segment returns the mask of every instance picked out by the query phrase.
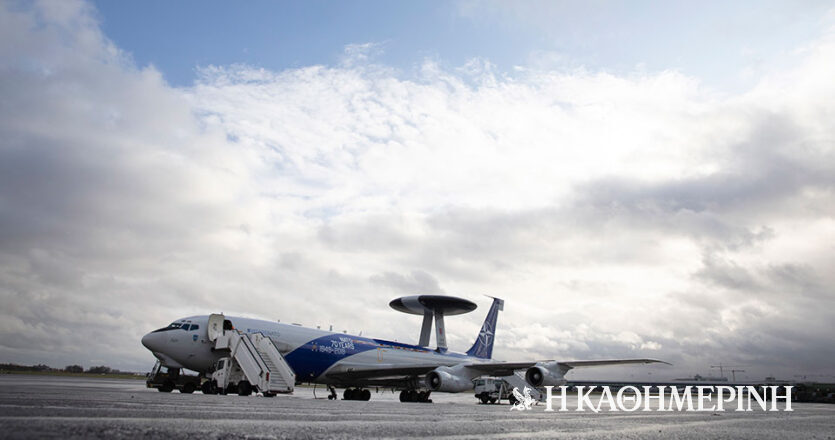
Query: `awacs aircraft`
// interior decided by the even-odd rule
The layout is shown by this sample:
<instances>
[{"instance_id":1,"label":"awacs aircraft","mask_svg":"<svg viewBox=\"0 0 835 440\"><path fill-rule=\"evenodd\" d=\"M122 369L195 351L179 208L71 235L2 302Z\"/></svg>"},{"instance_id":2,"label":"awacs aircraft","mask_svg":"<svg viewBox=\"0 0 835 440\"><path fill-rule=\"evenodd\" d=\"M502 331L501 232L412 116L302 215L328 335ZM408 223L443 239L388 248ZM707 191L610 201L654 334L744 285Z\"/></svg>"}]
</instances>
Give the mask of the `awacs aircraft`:
<instances>
[{"instance_id":1,"label":"awacs aircraft","mask_svg":"<svg viewBox=\"0 0 835 440\"><path fill-rule=\"evenodd\" d=\"M414 345L262 320L218 315L186 317L145 335L141 342L169 369L188 368L205 376L210 374L217 361L228 354L216 349L213 342L219 331L235 331L241 334L260 334L269 339L295 374L295 383L326 384L335 399L335 388L345 388L346 400L366 400L370 398L369 387L385 387L401 390L400 401L427 401L431 392L460 392L473 389L472 379L480 376L523 377L533 387L565 384L565 373L574 368L618 364L640 364L662 362L654 359L624 359L573 361L539 360L516 362L491 361L498 313L503 307L503 301L495 297L473 346L463 354L447 350L443 316L465 313L476 309L476 304L464 299L448 296L420 295L395 299L389 305L400 311L424 316L419 343ZM437 348L428 348L433 319L435 323Z\"/></svg>"}]
</instances>

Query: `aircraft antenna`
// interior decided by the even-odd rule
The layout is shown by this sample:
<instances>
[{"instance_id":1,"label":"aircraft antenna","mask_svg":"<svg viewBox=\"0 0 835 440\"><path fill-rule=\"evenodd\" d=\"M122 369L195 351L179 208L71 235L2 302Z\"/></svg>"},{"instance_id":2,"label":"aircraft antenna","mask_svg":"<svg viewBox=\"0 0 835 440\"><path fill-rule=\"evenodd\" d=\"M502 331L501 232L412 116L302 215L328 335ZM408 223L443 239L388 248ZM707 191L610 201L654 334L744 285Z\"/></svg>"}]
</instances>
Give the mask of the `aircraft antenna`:
<instances>
[{"instance_id":1,"label":"aircraft antenna","mask_svg":"<svg viewBox=\"0 0 835 440\"><path fill-rule=\"evenodd\" d=\"M436 330L436 343L439 351L446 351L447 347L444 317L471 312L477 308L477 304L462 298L439 295L416 295L412 296L406 296L392 300L389 304L395 310L406 313L423 316L418 346L427 347L429 343L433 320Z\"/></svg>"}]
</instances>

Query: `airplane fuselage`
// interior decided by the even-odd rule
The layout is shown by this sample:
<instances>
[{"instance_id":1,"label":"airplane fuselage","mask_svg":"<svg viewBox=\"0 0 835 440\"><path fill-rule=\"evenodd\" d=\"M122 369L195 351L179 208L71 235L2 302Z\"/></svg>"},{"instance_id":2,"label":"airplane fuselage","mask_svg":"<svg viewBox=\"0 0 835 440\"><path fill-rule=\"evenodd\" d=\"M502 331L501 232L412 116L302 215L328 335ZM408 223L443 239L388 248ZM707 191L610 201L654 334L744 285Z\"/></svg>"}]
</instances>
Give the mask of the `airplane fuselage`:
<instances>
[{"instance_id":1,"label":"airplane fuselage","mask_svg":"<svg viewBox=\"0 0 835 440\"><path fill-rule=\"evenodd\" d=\"M346 384L344 379L336 381L327 377L327 373L334 371L348 371L354 365L370 366L379 365L395 366L426 365L451 366L466 362L477 362L485 360L463 354L396 342L269 321L237 317L226 317L236 329L248 333L260 333L270 338L295 373L297 383ZM147 334L142 338L142 342L166 367L185 368L202 373L208 373L216 361L225 356L224 352L213 350L214 344L208 337L208 315L183 318L166 327Z\"/></svg>"}]
</instances>

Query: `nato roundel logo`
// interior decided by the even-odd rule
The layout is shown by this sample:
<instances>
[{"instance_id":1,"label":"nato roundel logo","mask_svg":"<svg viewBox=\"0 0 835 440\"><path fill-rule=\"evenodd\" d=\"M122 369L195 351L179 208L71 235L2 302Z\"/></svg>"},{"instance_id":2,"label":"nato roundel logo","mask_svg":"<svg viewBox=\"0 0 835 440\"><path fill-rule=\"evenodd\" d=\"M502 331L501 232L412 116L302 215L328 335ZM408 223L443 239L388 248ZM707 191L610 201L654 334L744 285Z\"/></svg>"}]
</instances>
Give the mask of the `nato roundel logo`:
<instances>
[{"instance_id":1,"label":"nato roundel logo","mask_svg":"<svg viewBox=\"0 0 835 440\"><path fill-rule=\"evenodd\" d=\"M195 341L195 343L198 339L198 335L194 334L196 335L193 335L193 341Z\"/></svg>"}]
</instances>

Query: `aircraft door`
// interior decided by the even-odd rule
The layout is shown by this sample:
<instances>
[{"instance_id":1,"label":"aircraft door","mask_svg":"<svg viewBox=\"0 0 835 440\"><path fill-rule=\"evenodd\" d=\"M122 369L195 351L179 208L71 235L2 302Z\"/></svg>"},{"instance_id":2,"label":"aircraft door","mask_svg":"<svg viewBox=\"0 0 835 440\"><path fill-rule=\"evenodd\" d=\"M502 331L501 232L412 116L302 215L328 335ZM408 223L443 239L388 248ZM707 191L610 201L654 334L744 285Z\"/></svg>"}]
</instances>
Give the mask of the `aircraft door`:
<instances>
[{"instance_id":1,"label":"aircraft door","mask_svg":"<svg viewBox=\"0 0 835 440\"><path fill-rule=\"evenodd\" d=\"M224 326L224 322L225 318L223 314L212 314L209 316L208 323L207 336L210 341L215 341L217 337L223 335Z\"/></svg>"}]
</instances>

